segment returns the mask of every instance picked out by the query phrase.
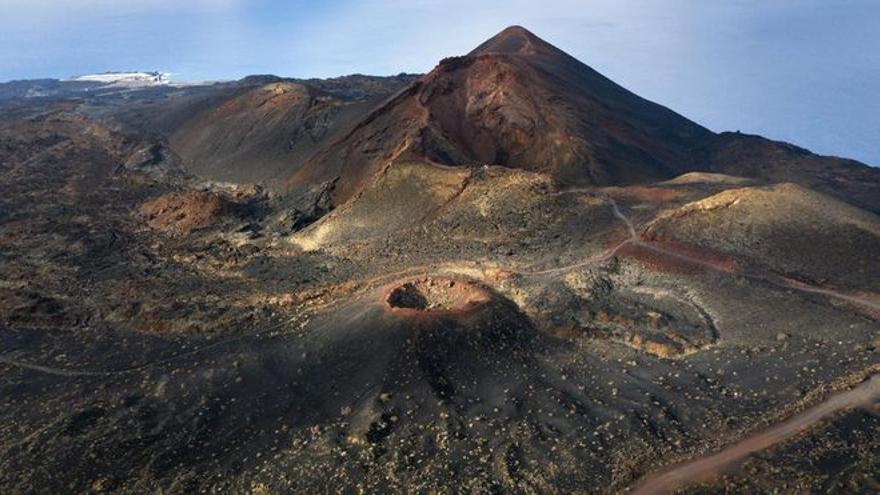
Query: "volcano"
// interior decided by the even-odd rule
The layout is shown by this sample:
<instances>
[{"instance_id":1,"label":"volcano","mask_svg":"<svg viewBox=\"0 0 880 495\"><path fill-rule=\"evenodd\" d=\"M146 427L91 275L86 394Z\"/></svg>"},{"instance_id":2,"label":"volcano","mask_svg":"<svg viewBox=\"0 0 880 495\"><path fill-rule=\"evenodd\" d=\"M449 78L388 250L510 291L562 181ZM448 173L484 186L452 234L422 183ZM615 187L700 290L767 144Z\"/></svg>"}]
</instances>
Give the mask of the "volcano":
<instances>
[{"instance_id":1,"label":"volcano","mask_svg":"<svg viewBox=\"0 0 880 495\"><path fill-rule=\"evenodd\" d=\"M819 156L799 147L739 133L714 133L660 105L642 99L521 27L510 27L464 56L445 59L427 75L363 76L303 80L264 75L216 84L84 89L83 82L23 81L0 91L0 493L622 493L657 488L697 493L877 493L880 417L870 408L878 393L880 363L880 171L851 160Z\"/></svg>"},{"instance_id":2,"label":"volcano","mask_svg":"<svg viewBox=\"0 0 880 495\"><path fill-rule=\"evenodd\" d=\"M364 180L385 165L398 159L419 160L448 165L490 164L547 173L564 185L597 185L626 184L668 178L701 166L692 151L712 136L711 132L666 108L638 97L520 26L507 28L466 55L444 59L436 68L370 114L342 139L314 157L304 168L289 179L289 186L340 176L337 198L343 201L356 192Z\"/></svg>"},{"instance_id":3,"label":"volcano","mask_svg":"<svg viewBox=\"0 0 880 495\"><path fill-rule=\"evenodd\" d=\"M146 117L140 110L130 120L157 123L151 130L161 129L188 171L213 180L262 183L284 195L322 184L334 184L328 198L333 208L356 196L377 172L395 163L416 162L458 167L493 165L545 174L562 187L615 186L651 183L694 171L709 172L801 184L873 212L880 212L880 171L854 161L816 155L791 145L739 133L715 133L661 105L641 98L524 28L513 25L463 56L445 58L429 73L417 78L405 75L388 78L353 76L324 81L257 76L153 106Z\"/></svg>"}]
</instances>

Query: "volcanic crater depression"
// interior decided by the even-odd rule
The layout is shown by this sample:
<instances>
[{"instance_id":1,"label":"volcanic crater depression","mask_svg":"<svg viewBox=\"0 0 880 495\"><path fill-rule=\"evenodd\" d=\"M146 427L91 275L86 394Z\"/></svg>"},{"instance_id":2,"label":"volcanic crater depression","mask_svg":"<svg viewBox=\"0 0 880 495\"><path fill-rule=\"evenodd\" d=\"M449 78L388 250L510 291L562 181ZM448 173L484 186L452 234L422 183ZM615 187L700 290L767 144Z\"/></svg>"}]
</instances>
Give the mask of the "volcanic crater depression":
<instances>
[{"instance_id":1,"label":"volcanic crater depression","mask_svg":"<svg viewBox=\"0 0 880 495\"><path fill-rule=\"evenodd\" d=\"M395 312L410 313L443 314L466 313L490 302L491 294L485 289L474 283L457 279L445 277L425 277L411 280L394 285L387 290L384 299L386 306Z\"/></svg>"}]
</instances>

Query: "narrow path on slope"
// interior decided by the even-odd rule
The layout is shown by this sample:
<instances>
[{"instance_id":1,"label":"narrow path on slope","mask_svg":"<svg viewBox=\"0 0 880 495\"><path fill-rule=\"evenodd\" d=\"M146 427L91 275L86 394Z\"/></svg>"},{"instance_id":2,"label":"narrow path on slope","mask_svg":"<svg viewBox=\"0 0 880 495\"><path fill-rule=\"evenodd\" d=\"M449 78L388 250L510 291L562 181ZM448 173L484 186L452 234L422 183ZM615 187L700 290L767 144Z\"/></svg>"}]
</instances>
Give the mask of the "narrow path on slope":
<instances>
[{"instance_id":1,"label":"narrow path on slope","mask_svg":"<svg viewBox=\"0 0 880 495\"><path fill-rule=\"evenodd\" d=\"M613 213L626 227L630 237L602 253L572 264L536 271L504 269L508 273L524 276L537 276L558 273L599 263L615 256L620 249L629 244L641 247L662 255L666 255L717 271L731 273L727 268L655 245L641 239L631 219L623 213L616 201L609 196L605 196L611 206ZM279 328L291 322L287 322L247 334L232 337L162 359L127 369L104 371L74 370L46 366L20 361L8 356L0 355L0 363L55 375L69 377L94 376L107 376L134 372L157 366L225 344L262 334ZM807 285L782 282L767 277L746 273L737 274L755 280L762 281L781 288L795 290L806 293L822 295L842 300L880 311L880 304L831 290ZM459 262L427 266L413 267L360 281L360 285L367 285L388 279L398 278L404 275L414 276L444 270L455 272L456 268L460 269L465 263ZM558 192L557 195L595 192L586 189L572 189ZM324 305L318 305L313 309L334 305L335 301ZM475 269L480 269L479 264L473 264Z\"/></svg>"},{"instance_id":2,"label":"narrow path on slope","mask_svg":"<svg viewBox=\"0 0 880 495\"><path fill-rule=\"evenodd\" d=\"M290 320L252 332L226 338L193 349L139 365L126 368L111 370L83 370L54 367L21 361L5 355L0 355L0 364L36 371L52 375L66 377L88 377L121 375L144 370L162 365L218 347L228 344L264 334L295 323L297 320Z\"/></svg>"},{"instance_id":3,"label":"narrow path on slope","mask_svg":"<svg viewBox=\"0 0 880 495\"><path fill-rule=\"evenodd\" d=\"M712 480L721 472L754 453L785 441L806 430L839 411L868 405L874 401L880 399L880 374L874 376L851 390L833 395L826 400L799 414L768 429L750 436L711 455L682 463L658 474L650 475L639 482L631 492L634 495L647 495L668 494L689 485Z\"/></svg>"},{"instance_id":4,"label":"narrow path on slope","mask_svg":"<svg viewBox=\"0 0 880 495\"><path fill-rule=\"evenodd\" d=\"M716 271L727 273L732 273L729 268L668 249L646 241L640 237L633 222L621 209L613 197L602 195L608 201L615 217L623 223L627 230L629 237L603 252L574 263L541 270L499 268L506 273L528 277L550 275L596 264L612 258L623 248L628 245L634 245L651 251L657 254L668 256ZM780 288L795 290L805 293L822 295L860 305L880 312L880 304L872 301L831 290L800 283L795 284L783 279L775 280L770 277L742 272L737 272L737 274L753 280L765 282ZM455 273L461 270L463 266L470 265L466 269L480 270L499 267L484 267L477 263L465 261L460 261L412 267L353 282L363 286L367 286L386 280L391 280L405 276L418 276L440 271ZM584 193L595 194L596 190L581 188L558 191L555 195L580 194Z\"/></svg>"},{"instance_id":5,"label":"narrow path on slope","mask_svg":"<svg viewBox=\"0 0 880 495\"><path fill-rule=\"evenodd\" d=\"M41 372L47 374L66 377L99 376L105 376L113 373L111 372L74 370L61 368L52 367L20 361L4 356L0 356L0 364L4 364L15 367Z\"/></svg>"},{"instance_id":6,"label":"narrow path on slope","mask_svg":"<svg viewBox=\"0 0 880 495\"><path fill-rule=\"evenodd\" d=\"M647 249L658 254L669 256L720 272L731 273L731 270L718 264L703 260L665 248L641 239L636 230L632 221L622 212L613 198L608 197L615 215L626 224L630 237L628 241L634 245ZM776 280L772 277L742 272L736 272L737 274L753 280L762 281L781 288L794 290L806 293L822 295L860 305L867 308L880 311L880 304L875 302L836 291L813 286L803 283L793 283L784 279Z\"/></svg>"}]
</instances>

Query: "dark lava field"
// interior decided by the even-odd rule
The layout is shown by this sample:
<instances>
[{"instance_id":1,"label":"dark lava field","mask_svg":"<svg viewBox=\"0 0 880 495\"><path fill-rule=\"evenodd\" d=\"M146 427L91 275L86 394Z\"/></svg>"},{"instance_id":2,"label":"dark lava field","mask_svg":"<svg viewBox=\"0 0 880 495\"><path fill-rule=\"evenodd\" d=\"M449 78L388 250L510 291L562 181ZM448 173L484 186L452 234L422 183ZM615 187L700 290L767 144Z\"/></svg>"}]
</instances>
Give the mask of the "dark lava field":
<instances>
[{"instance_id":1,"label":"dark lava field","mask_svg":"<svg viewBox=\"0 0 880 495\"><path fill-rule=\"evenodd\" d=\"M738 133L714 133L662 106L636 96L522 28L512 26L465 56L444 59L430 74L307 80L260 76L207 85L130 88L42 81L0 84L0 493L877 493L880 489L880 382L870 378L880 371L880 171L851 160L819 156L789 144Z\"/></svg>"}]
</instances>

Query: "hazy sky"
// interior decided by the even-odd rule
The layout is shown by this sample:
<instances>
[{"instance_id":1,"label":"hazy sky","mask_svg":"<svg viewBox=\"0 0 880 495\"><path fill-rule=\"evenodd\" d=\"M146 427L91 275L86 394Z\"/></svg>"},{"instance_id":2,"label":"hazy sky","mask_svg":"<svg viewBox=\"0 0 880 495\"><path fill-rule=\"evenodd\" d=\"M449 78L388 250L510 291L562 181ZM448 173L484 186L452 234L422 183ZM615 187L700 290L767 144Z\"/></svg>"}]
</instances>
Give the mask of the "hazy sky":
<instances>
[{"instance_id":1,"label":"hazy sky","mask_svg":"<svg viewBox=\"0 0 880 495\"><path fill-rule=\"evenodd\" d=\"M162 70L181 80L231 79L258 72L301 77L322 77L356 72L376 74L429 71L441 57L464 53L509 24L521 24L633 91L669 107L714 130L743 130L793 142L821 153L843 155L880 166L880 0L509 0L501 2L478 0L285 0L0 0L0 80L74 75L115 70Z\"/></svg>"}]
</instances>

